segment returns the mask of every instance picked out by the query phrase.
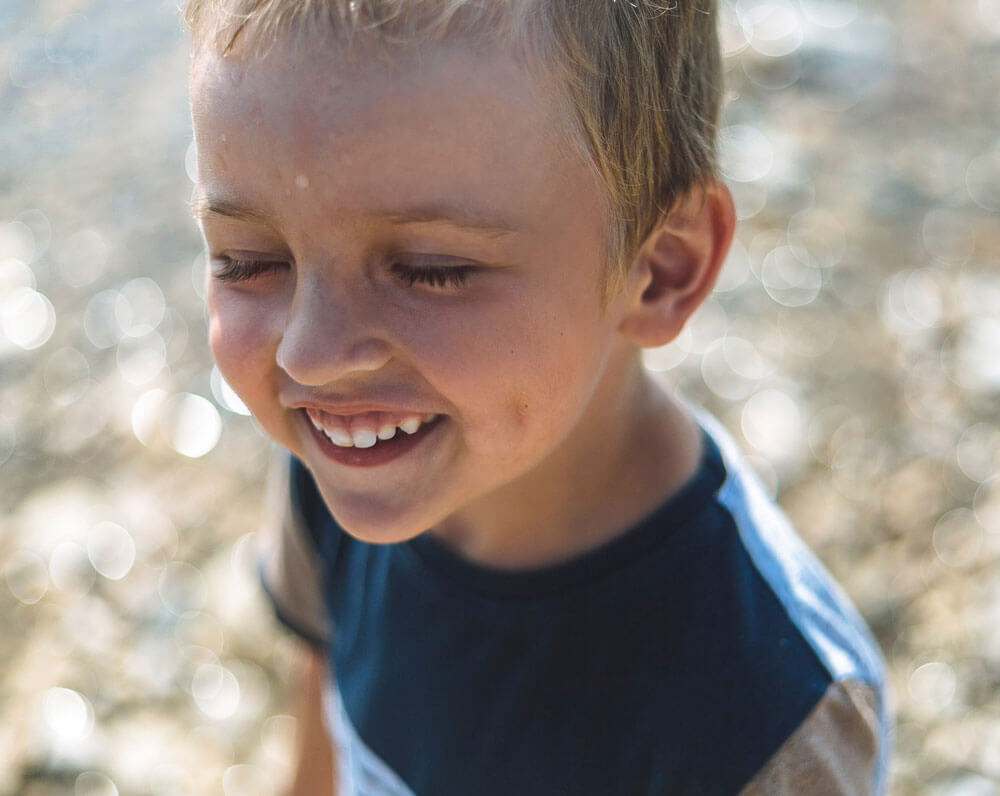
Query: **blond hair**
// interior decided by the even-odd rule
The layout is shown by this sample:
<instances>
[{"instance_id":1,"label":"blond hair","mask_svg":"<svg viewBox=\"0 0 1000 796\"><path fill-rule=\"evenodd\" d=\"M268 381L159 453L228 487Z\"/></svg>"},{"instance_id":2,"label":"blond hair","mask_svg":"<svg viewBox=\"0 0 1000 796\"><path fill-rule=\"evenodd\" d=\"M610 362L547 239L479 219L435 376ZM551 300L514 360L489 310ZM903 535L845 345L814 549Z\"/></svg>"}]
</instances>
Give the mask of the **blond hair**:
<instances>
[{"instance_id":1,"label":"blond hair","mask_svg":"<svg viewBox=\"0 0 1000 796\"><path fill-rule=\"evenodd\" d=\"M263 48L280 35L305 34L326 29L348 44L353 35L366 34L389 43L403 43L421 37L509 37L523 52L535 56L563 88L572 112L576 134L606 189L610 219L607 239L608 291L619 285L638 248L673 204L692 188L706 187L716 174L715 135L721 91L721 68L715 18L715 0L390 0L187 0L185 15L196 49L207 46L225 54L238 43Z\"/></svg>"}]
</instances>

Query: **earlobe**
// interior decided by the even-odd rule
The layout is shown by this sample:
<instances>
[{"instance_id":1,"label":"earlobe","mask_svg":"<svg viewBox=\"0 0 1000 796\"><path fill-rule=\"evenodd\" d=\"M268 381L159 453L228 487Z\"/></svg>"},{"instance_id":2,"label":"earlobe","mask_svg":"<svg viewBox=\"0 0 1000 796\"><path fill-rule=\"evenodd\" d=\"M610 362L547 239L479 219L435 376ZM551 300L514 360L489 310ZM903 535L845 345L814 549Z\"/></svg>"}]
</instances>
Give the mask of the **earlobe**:
<instances>
[{"instance_id":1,"label":"earlobe","mask_svg":"<svg viewBox=\"0 0 1000 796\"><path fill-rule=\"evenodd\" d=\"M653 347L666 344L678 335L691 315L710 293L729 248L735 228L735 213L731 196L724 183L716 181L705 189L696 188L676 203L672 210L663 217L641 246L630 270L630 302L619 328L625 337L639 347Z\"/></svg>"}]
</instances>

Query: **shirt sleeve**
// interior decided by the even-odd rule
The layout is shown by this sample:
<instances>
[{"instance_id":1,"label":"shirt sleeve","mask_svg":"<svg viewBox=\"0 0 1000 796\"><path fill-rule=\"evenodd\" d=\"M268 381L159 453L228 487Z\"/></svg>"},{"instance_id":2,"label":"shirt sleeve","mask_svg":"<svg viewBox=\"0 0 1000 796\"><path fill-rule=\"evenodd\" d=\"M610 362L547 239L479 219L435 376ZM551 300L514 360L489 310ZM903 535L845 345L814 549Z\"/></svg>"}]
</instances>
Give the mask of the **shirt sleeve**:
<instances>
[{"instance_id":1,"label":"shirt sleeve","mask_svg":"<svg viewBox=\"0 0 1000 796\"><path fill-rule=\"evenodd\" d=\"M794 733L741 792L741 796L779 796L808 793L812 796L849 796L874 794L878 759L879 722L876 705L877 695L869 684L856 680L847 680L832 683L820 701Z\"/></svg>"},{"instance_id":2,"label":"shirt sleeve","mask_svg":"<svg viewBox=\"0 0 1000 796\"><path fill-rule=\"evenodd\" d=\"M305 520L292 497L290 455L280 448L273 458L268 472L264 521L258 534L258 570L262 586L272 602L277 618L292 631L314 646L324 648L328 646L332 633L323 598L321 560Z\"/></svg>"}]
</instances>

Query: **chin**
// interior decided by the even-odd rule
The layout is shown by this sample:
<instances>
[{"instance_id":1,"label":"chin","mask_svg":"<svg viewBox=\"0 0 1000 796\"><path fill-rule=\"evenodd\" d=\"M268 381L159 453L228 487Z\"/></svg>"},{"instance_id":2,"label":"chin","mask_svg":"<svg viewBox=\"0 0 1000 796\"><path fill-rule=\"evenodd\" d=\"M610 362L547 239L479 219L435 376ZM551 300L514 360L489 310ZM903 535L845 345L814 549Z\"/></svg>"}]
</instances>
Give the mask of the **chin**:
<instances>
[{"instance_id":1,"label":"chin","mask_svg":"<svg viewBox=\"0 0 1000 796\"><path fill-rule=\"evenodd\" d=\"M346 500L339 495L334 500L320 489L323 500L338 526L345 532L357 540L372 544L393 544L407 541L425 532L433 523L415 512L408 512L402 507L385 505L362 499Z\"/></svg>"}]
</instances>

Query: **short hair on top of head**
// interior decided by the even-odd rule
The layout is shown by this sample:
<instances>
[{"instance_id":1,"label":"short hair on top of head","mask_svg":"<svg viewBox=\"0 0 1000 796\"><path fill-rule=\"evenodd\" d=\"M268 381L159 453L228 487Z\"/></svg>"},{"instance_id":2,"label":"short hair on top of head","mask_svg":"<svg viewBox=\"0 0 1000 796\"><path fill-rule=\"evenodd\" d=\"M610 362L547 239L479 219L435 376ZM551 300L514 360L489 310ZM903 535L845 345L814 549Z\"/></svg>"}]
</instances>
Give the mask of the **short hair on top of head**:
<instances>
[{"instance_id":1,"label":"short hair on top of head","mask_svg":"<svg viewBox=\"0 0 1000 796\"><path fill-rule=\"evenodd\" d=\"M716 176L715 140L722 85L722 70L716 26L716 0L186 0L185 19L192 32L195 49L207 47L226 54L237 44L264 49L279 36L327 31L346 44L359 35L392 44L438 37L505 37L523 53L536 58L566 94L577 137L606 189L609 212L606 295L619 287L640 245L679 198L694 188L705 188Z\"/></svg>"}]
</instances>

